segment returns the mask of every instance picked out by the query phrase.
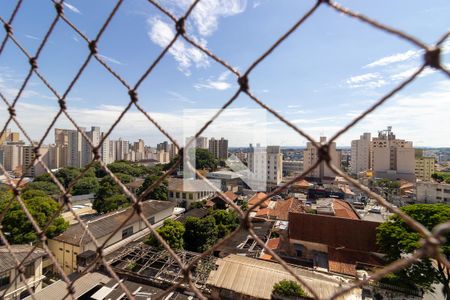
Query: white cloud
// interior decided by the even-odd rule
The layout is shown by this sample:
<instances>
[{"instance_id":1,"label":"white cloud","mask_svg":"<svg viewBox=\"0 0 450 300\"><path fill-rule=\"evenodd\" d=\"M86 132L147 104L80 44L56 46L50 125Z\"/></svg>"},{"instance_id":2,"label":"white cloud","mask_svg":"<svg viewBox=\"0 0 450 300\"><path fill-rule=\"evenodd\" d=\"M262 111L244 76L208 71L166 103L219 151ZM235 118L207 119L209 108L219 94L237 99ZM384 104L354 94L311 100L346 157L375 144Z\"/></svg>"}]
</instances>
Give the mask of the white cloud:
<instances>
[{"instance_id":1,"label":"white cloud","mask_svg":"<svg viewBox=\"0 0 450 300\"><path fill-rule=\"evenodd\" d=\"M26 34L25 33L25 37L30 39L37 40L41 40L37 37L32 35Z\"/></svg>"},{"instance_id":2,"label":"white cloud","mask_svg":"<svg viewBox=\"0 0 450 300\"><path fill-rule=\"evenodd\" d=\"M126 65L120 61L118 61L118 60L108 56L100 54L97 55L105 60L118 65Z\"/></svg>"},{"instance_id":3,"label":"white cloud","mask_svg":"<svg viewBox=\"0 0 450 300\"><path fill-rule=\"evenodd\" d=\"M372 89L381 87L387 84L387 83L383 78L381 74L377 73L368 73L360 75L350 77L350 78L345 81L348 88L365 88Z\"/></svg>"},{"instance_id":4,"label":"white cloud","mask_svg":"<svg viewBox=\"0 0 450 300\"><path fill-rule=\"evenodd\" d=\"M373 79L377 79L381 78L380 74L378 73L367 73L361 75L350 77L346 82L349 84L359 83L368 81Z\"/></svg>"},{"instance_id":5,"label":"white cloud","mask_svg":"<svg viewBox=\"0 0 450 300\"><path fill-rule=\"evenodd\" d=\"M178 39L169 50L170 53L178 63L178 69L186 75L189 76L191 73L189 69L193 64L197 67L207 67L209 63L207 56L199 50L187 44L183 40ZM149 37L154 43L163 48L169 44L175 35L174 31L170 25L158 18L152 18L147 20L150 27L148 34Z\"/></svg>"},{"instance_id":6,"label":"white cloud","mask_svg":"<svg viewBox=\"0 0 450 300\"><path fill-rule=\"evenodd\" d=\"M199 2L193 10L187 22L186 28L190 33L191 38L203 46L206 46L207 42L204 38L211 35L217 30L220 18L236 15L245 11L247 4L247 0L205 0ZM179 39L175 43L170 50L170 53L179 64L179 70L188 76L191 74L190 69L193 66L198 67L209 67L209 62L208 57L202 52ZM168 44L175 34L172 24L168 24L160 19L155 17L151 17L147 21L150 26L148 34L151 40L160 47L164 47ZM184 14L193 2L190 0L165 0L164 6L178 14ZM221 83L220 87L225 87Z\"/></svg>"},{"instance_id":7,"label":"white cloud","mask_svg":"<svg viewBox=\"0 0 450 300\"><path fill-rule=\"evenodd\" d=\"M384 57L373 62L363 67L368 68L375 67L384 66L400 62L403 62L419 56L424 52L421 50L408 50L408 51Z\"/></svg>"},{"instance_id":8,"label":"white cloud","mask_svg":"<svg viewBox=\"0 0 450 300\"><path fill-rule=\"evenodd\" d=\"M182 102L191 104L195 104L197 102L192 100L187 97L173 91L169 91L167 92L171 97L170 96L169 100L174 101Z\"/></svg>"},{"instance_id":9,"label":"white cloud","mask_svg":"<svg viewBox=\"0 0 450 300\"><path fill-rule=\"evenodd\" d=\"M228 82L226 81L230 74L232 74L228 71L225 71L215 78L210 78L208 79L195 84L194 86L197 90L206 89L225 90L229 89L232 85Z\"/></svg>"},{"instance_id":10,"label":"white cloud","mask_svg":"<svg viewBox=\"0 0 450 300\"><path fill-rule=\"evenodd\" d=\"M208 36L218 29L218 21L220 17L232 16L241 13L245 11L246 7L246 1L238 0L207 0L199 2L192 13L192 18L199 34L203 36Z\"/></svg>"},{"instance_id":11,"label":"white cloud","mask_svg":"<svg viewBox=\"0 0 450 300\"><path fill-rule=\"evenodd\" d=\"M75 13L80 14L81 14L81 12L78 8L71 4L67 2L64 2L63 5L67 7L70 10Z\"/></svg>"}]
</instances>

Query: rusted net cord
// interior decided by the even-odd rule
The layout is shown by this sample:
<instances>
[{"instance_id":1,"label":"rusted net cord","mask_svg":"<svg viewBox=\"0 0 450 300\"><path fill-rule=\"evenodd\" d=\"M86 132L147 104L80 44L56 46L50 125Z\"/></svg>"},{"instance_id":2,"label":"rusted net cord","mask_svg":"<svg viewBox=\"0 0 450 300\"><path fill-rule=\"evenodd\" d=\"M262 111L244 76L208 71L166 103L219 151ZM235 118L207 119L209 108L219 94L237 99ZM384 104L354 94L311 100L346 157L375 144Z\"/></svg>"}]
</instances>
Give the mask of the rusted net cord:
<instances>
[{"instance_id":1,"label":"rusted net cord","mask_svg":"<svg viewBox=\"0 0 450 300\"><path fill-rule=\"evenodd\" d=\"M196 264L234 236L240 231L245 231L309 292L315 299L319 299L318 293L255 234L251 220L250 213L269 198L286 190L295 182L305 177L321 163L326 163L335 174L343 177L354 186L368 195L388 210L396 214L422 236L421 247L410 256L399 260L377 271L363 280L356 281L337 292L329 299L335 299L343 296L351 290L380 279L387 274L406 268L421 258L433 258L449 269L450 263L439 250L444 241L444 236L450 232L450 221L437 226L431 231L376 194L332 164L329 154L329 146L340 136L382 105L408 85L413 83L423 70L428 67L433 68L450 77L450 73L441 62L441 48L450 35L450 31L443 34L434 45L430 46L413 36L379 22L329 0L312 1L311 7L282 35L265 51L252 62L242 74L234 67L188 34L185 25L196 6L201 0L196 0L189 6L184 15L178 18L156 1L148 0L149 5L153 6L172 21L176 32L172 39L134 84L129 83L102 57L97 48L105 31L121 6L123 0L118 0L93 39L84 34L64 13L63 1L48 0L55 8L56 13L37 50L32 56L14 34L13 27L15 18L19 13L23 1L19 0L8 19L0 18L6 33L0 44L0 59L7 43L11 42L30 64L30 68L14 98L9 99L0 91L0 98L5 104L9 116L2 127L0 134L4 134L11 123L16 125L34 149L35 156L27 169L37 164L43 167L60 190L60 207L45 225L40 226L32 216L21 196L20 183L24 180L25 174L15 183L1 164L0 170L5 176L7 185L12 193L10 198L0 216L0 224L13 203L17 202L31 223L46 253L67 286L66 298L75 299L74 280L70 280L65 274L62 267L46 245L46 232L48 228L64 209L69 210L95 245L97 252L96 258L81 274L85 274L94 268L96 264L102 264L114 280L116 280L128 299L135 299L134 295L120 280L114 269L108 262L103 251L110 238L102 243L96 240L86 224L74 211L71 198L70 191L94 163L98 162L102 168L131 202L133 213L115 229L114 233L119 232L133 215L137 215L179 266L184 277L160 294L159 299L163 299L178 288L189 290L201 299L206 299L193 280L192 271ZM157 122L154 117L139 104L138 89L159 64L161 60L180 37L236 76L239 88L200 129L194 136L199 137L242 93L252 100L279 120L312 143L320 155L318 161L303 173L277 188L244 212L219 189L200 173L188 162L187 167L197 174L197 177L205 181L237 214L240 220L240 226L206 251L190 261L183 260L162 238L143 215L141 205L147 195L178 169L182 159L181 153L175 164L161 176L137 198L100 159L99 148L133 105L183 154L183 149L164 127ZM249 81L252 71L269 56L291 35L299 31L320 6L325 6L360 22L406 41L423 50L423 65L413 74L385 95L334 135L326 144L318 143L302 129L298 127L266 104L252 93ZM92 60L95 60L125 88L129 96L128 104L102 138L98 145L94 145L73 117L68 113L66 99ZM63 115L79 131L92 149L93 159L71 183L65 188L40 157L39 150L56 122ZM83 41L89 49L89 53L65 90L60 94L39 69L39 58L54 30L58 23L63 23ZM34 143L22 125L14 107L23 97L23 92L34 75L44 84L55 97L59 110L54 116L37 144ZM25 261L36 250L37 245L20 261L12 251L11 245L0 226L0 239L12 255L17 274L11 284L20 277L33 298L33 291L25 279L24 272ZM184 147L189 148L193 139ZM7 288L0 296L4 298Z\"/></svg>"}]
</instances>

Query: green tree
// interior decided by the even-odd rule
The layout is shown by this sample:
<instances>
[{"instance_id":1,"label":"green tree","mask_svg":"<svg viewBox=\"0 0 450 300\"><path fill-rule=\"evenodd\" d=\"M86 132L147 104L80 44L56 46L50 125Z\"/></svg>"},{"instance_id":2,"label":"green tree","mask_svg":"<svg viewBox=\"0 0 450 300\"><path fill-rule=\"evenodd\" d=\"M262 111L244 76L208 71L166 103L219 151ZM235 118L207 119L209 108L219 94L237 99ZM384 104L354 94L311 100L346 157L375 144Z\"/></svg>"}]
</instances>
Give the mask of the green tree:
<instances>
[{"instance_id":1,"label":"green tree","mask_svg":"<svg viewBox=\"0 0 450 300\"><path fill-rule=\"evenodd\" d=\"M148 194L146 198L150 199L163 200L167 200L168 198L168 182L167 180L163 180L160 185L156 187ZM139 196L150 186L159 179L160 175L162 175L162 173L161 173L157 175L150 175L146 177L143 184L138 188L137 193Z\"/></svg>"},{"instance_id":2,"label":"green tree","mask_svg":"<svg viewBox=\"0 0 450 300\"><path fill-rule=\"evenodd\" d=\"M34 228L17 200L14 201L6 212L2 221L3 231L11 243L18 244L28 243L37 241L38 237ZM42 191L34 190L30 190L21 195L25 205L38 225L43 229L53 216L59 209L59 205ZM63 232L68 227L68 223L62 217L56 217L51 223L45 232L47 237L51 238ZM11 198L12 194L11 192L2 192L0 199L0 209L3 211Z\"/></svg>"},{"instance_id":3,"label":"green tree","mask_svg":"<svg viewBox=\"0 0 450 300\"><path fill-rule=\"evenodd\" d=\"M156 230L161 236L169 245L173 249L183 249L184 242L183 240L183 236L185 232L185 228L183 223L171 219L167 219L161 227ZM154 235L151 234L145 241L146 244L157 247L162 247L159 242Z\"/></svg>"},{"instance_id":4,"label":"green tree","mask_svg":"<svg viewBox=\"0 0 450 300\"><path fill-rule=\"evenodd\" d=\"M45 181L34 181L29 183L28 183L24 189L23 188L23 192L31 190L39 190L43 191L48 195L54 197L55 197L61 193L61 192L56 184L50 181L51 182Z\"/></svg>"},{"instance_id":5,"label":"green tree","mask_svg":"<svg viewBox=\"0 0 450 300\"><path fill-rule=\"evenodd\" d=\"M120 194L116 194L100 199L94 199L93 204L93 208L98 212L96 213L102 214L122 208L129 206L130 203L128 199L124 195Z\"/></svg>"},{"instance_id":6,"label":"green tree","mask_svg":"<svg viewBox=\"0 0 450 300\"><path fill-rule=\"evenodd\" d=\"M85 194L96 193L98 190L100 185L97 178L95 177L82 177L84 178L80 178L74 186L72 190L72 194L75 195L81 195Z\"/></svg>"},{"instance_id":7,"label":"green tree","mask_svg":"<svg viewBox=\"0 0 450 300\"><path fill-rule=\"evenodd\" d=\"M386 222L377 227L377 243L380 251L386 254L386 258L390 262L394 261L413 252L420 247L420 235L409 227L403 220L396 215L394 215ZM447 298L450 299L449 276L450 270L446 269L440 262L432 262L430 259L426 258L420 260L412 266L390 275L383 281L393 284L403 285L407 287L415 287L432 291L434 283L440 282L443 286L443 291ZM450 220L450 206L443 204L415 204L402 207L402 210L430 230L439 224ZM450 259L450 233L446 237L446 242L442 247L443 254Z\"/></svg>"},{"instance_id":8,"label":"green tree","mask_svg":"<svg viewBox=\"0 0 450 300\"><path fill-rule=\"evenodd\" d=\"M104 176L100 181L100 185L94 197L93 207L98 213L102 214L129 205L129 201L122 193L119 187L115 182L110 176ZM122 183L125 184L130 182L134 179L129 175L119 173L115 174Z\"/></svg>"},{"instance_id":9,"label":"green tree","mask_svg":"<svg viewBox=\"0 0 450 300\"><path fill-rule=\"evenodd\" d=\"M149 173L149 171L147 167L143 166L127 161L119 161L108 164L108 168L114 173L121 173L129 175L135 177L140 177L145 175Z\"/></svg>"},{"instance_id":10,"label":"green tree","mask_svg":"<svg viewBox=\"0 0 450 300\"><path fill-rule=\"evenodd\" d=\"M277 283L273 286L273 289L272 293L276 295L284 296L289 297L308 297L308 295L301 286L300 284L295 281L291 280L281 280L281 281Z\"/></svg>"},{"instance_id":11,"label":"green tree","mask_svg":"<svg viewBox=\"0 0 450 300\"><path fill-rule=\"evenodd\" d=\"M203 170L201 169L212 171L216 170L218 166L219 162L214 156L213 154L206 149L197 148L193 149L190 149L189 156L192 162L195 154L195 168L198 170ZM178 159L178 156L175 156L169 163L165 165L163 169L166 170L170 169L175 163ZM183 162L181 162L180 168L183 168Z\"/></svg>"},{"instance_id":12,"label":"green tree","mask_svg":"<svg viewBox=\"0 0 450 300\"><path fill-rule=\"evenodd\" d=\"M450 172L436 172L431 175L432 178L438 182L441 182L450 183Z\"/></svg>"},{"instance_id":13,"label":"green tree","mask_svg":"<svg viewBox=\"0 0 450 300\"><path fill-rule=\"evenodd\" d=\"M80 174L80 170L77 168L72 167L68 167L66 168L62 168L58 170L54 173L55 175L58 179L64 186L66 189L70 183Z\"/></svg>"},{"instance_id":14,"label":"green tree","mask_svg":"<svg viewBox=\"0 0 450 300\"><path fill-rule=\"evenodd\" d=\"M211 215L215 220L217 227L218 234L218 238L222 238L226 236L233 231L239 226L239 219L234 211L220 210L214 210L211 214Z\"/></svg>"},{"instance_id":15,"label":"green tree","mask_svg":"<svg viewBox=\"0 0 450 300\"><path fill-rule=\"evenodd\" d=\"M200 219L196 217L189 217L186 219L185 226L184 241L185 249L196 252L204 252L209 248L217 241L218 237L218 230L215 221L214 217L208 216Z\"/></svg>"}]
</instances>

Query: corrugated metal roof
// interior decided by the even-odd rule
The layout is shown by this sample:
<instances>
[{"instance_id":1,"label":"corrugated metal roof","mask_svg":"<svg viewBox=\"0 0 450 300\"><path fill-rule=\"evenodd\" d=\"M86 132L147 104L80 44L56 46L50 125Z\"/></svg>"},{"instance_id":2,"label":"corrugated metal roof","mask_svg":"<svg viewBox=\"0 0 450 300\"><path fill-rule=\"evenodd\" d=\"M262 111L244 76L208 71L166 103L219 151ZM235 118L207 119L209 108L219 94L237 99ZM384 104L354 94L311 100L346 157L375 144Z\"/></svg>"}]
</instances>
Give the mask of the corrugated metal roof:
<instances>
[{"instance_id":1,"label":"corrugated metal roof","mask_svg":"<svg viewBox=\"0 0 450 300\"><path fill-rule=\"evenodd\" d=\"M103 215L86 223L89 230L96 239L110 234L128 218L132 213L133 215L125 225L134 223L138 221L139 217L134 211L133 207L130 207L121 211ZM80 223L70 226L64 233L52 239L75 245L85 244L91 241L90 236L85 231ZM160 212L175 206L171 201L150 200L142 202L142 213L147 218Z\"/></svg>"},{"instance_id":2,"label":"corrugated metal roof","mask_svg":"<svg viewBox=\"0 0 450 300\"><path fill-rule=\"evenodd\" d=\"M75 280L74 285L73 284L75 293L74 298L76 299L78 298L98 285L104 285L110 281L109 277L100 273L95 272L93 273L89 273ZM60 280L46 287L33 295L35 300L63 299L68 293L67 287L67 283L61 280ZM29 295L25 300L33 299Z\"/></svg>"},{"instance_id":3,"label":"corrugated metal roof","mask_svg":"<svg viewBox=\"0 0 450 300\"><path fill-rule=\"evenodd\" d=\"M9 250L6 246L0 246L0 273L10 270L15 268L16 262L13 256ZM33 247L28 245L10 245L13 254L20 262L26 257ZM37 247L33 252L27 259L25 263L26 264L35 260L45 255L46 253L45 251Z\"/></svg>"},{"instance_id":4,"label":"corrugated metal roof","mask_svg":"<svg viewBox=\"0 0 450 300\"><path fill-rule=\"evenodd\" d=\"M295 280L295 278L277 263L236 255L230 255L225 258L217 260L218 269L210 273L207 284L214 287L231 290L238 293L262 299L270 299L273 287L275 284L284 279L291 280ZM307 282L317 293L320 298L328 298L346 285L345 279L338 278L310 270L293 267L294 272ZM354 289L349 294L345 295L345 299L361 299L361 289ZM352 281L349 277L348 282Z\"/></svg>"}]
</instances>

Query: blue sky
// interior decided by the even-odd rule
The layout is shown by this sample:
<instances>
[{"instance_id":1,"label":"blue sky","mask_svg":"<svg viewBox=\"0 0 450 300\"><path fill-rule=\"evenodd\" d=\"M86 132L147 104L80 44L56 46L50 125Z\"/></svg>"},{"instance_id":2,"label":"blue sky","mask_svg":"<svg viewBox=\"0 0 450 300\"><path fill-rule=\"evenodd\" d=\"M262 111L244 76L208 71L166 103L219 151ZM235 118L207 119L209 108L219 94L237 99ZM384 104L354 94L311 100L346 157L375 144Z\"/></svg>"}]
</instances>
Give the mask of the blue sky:
<instances>
[{"instance_id":1,"label":"blue sky","mask_svg":"<svg viewBox=\"0 0 450 300\"><path fill-rule=\"evenodd\" d=\"M261 100L317 139L321 135L330 136L411 73L422 61L421 52L411 44L336 12L324 5L250 74L250 88ZM140 104L180 142L183 135L192 132L237 90L236 79L226 69L181 40L155 69L139 89ZM260 0L201 0L193 12L187 26L189 34L231 65L242 72L313 5L314 1ZM347 145L365 131L376 133L390 124L400 138L411 140L418 146L450 146L450 81L440 73L425 69L424 75L368 118L337 140L338 145ZM98 45L99 52L112 68L133 85L170 39L174 29L172 22L144 0L125 0ZM450 28L450 1L380 1L341 1L343 5L410 34L431 45ZM109 127L129 100L126 89L122 86L96 62L92 61L68 97L69 112L81 126L100 126L104 131ZM268 144L304 145L306 140L269 115L265 116L265 126L256 126L251 121L262 119L251 115L258 106L246 96L240 96L232 106L232 110L221 116L204 135L229 137L231 146L247 145L250 130L265 128ZM39 69L61 95L87 55L88 49L84 41L64 23L59 22L39 60ZM33 77L17 107L18 118L34 140L40 138L57 110L57 102L37 77ZM14 34L30 53L34 53L55 13L50 1L28 1L24 3L13 24ZM89 37L93 38L114 5L113 1L70 0L65 7L66 16ZM26 59L10 41L0 57L0 89L9 99L13 98L28 69ZM112 133L112 138L122 137L131 140L143 138L150 146L165 139L137 110L132 109ZM161 5L182 16L190 0L160 0ZM15 1L0 0L0 15L6 19L10 14ZM450 68L450 41L445 44L443 59ZM55 126L70 128L69 122L63 116ZM2 102L0 120L6 120L7 114Z\"/></svg>"}]
</instances>

